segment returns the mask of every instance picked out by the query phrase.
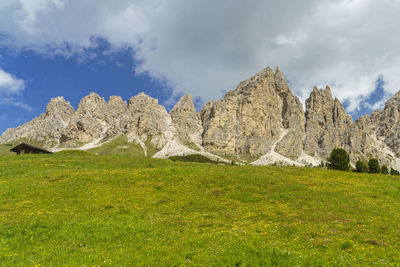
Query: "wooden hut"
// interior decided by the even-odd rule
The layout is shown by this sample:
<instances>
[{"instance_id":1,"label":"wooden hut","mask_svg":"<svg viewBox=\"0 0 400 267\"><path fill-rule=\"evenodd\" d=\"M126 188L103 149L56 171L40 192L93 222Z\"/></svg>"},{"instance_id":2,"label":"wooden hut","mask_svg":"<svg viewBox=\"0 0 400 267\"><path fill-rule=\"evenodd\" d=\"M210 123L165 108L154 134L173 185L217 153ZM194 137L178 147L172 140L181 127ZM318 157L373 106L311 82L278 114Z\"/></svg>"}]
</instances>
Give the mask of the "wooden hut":
<instances>
[{"instance_id":1,"label":"wooden hut","mask_svg":"<svg viewBox=\"0 0 400 267\"><path fill-rule=\"evenodd\" d=\"M46 150L29 145L30 144L21 143L21 144L9 150L12 152L18 153L17 154L17 155L24 154L51 154L53 153Z\"/></svg>"}]
</instances>

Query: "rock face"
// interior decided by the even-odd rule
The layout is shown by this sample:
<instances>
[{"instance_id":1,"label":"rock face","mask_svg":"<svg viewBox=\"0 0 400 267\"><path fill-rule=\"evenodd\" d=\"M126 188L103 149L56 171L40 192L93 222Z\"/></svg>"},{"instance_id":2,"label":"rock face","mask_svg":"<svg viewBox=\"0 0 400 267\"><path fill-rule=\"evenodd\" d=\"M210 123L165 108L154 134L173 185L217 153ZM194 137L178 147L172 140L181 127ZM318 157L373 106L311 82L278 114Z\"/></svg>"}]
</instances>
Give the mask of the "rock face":
<instances>
[{"instance_id":1,"label":"rock face","mask_svg":"<svg viewBox=\"0 0 400 267\"><path fill-rule=\"evenodd\" d=\"M107 104L100 96L94 93L91 94L83 98L80 102L77 110L72 117L70 122L67 128L63 132L61 137L60 142L72 147L81 144L87 143L91 141L100 137L104 131L106 126L105 121L105 114L103 111Z\"/></svg>"},{"instance_id":2,"label":"rock face","mask_svg":"<svg viewBox=\"0 0 400 267\"><path fill-rule=\"evenodd\" d=\"M68 125L62 133L60 141L61 145L65 147L76 147L83 144L91 142L94 140L113 136L121 132L120 123L120 118L125 112L127 105L119 96L111 96L108 103L96 93L92 93L84 98L80 101L77 111L73 115Z\"/></svg>"},{"instance_id":3,"label":"rock face","mask_svg":"<svg viewBox=\"0 0 400 267\"><path fill-rule=\"evenodd\" d=\"M200 120L198 116L193 103L193 99L191 95L184 95L178 102L170 112L171 119L176 130L177 138L184 144L193 144L196 146L201 146L202 142L202 136L203 128Z\"/></svg>"},{"instance_id":4,"label":"rock face","mask_svg":"<svg viewBox=\"0 0 400 267\"><path fill-rule=\"evenodd\" d=\"M370 116L366 115L353 122L352 118L348 115L340 102L337 98L333 99L330 88L326 87L325 91L315 87L310 96L306 101L306 111L305 115L306 119L304 146L304 152L309 155L324 159L328 157L333 148L338 147L343 148L348 152L353 163L359 160L366 160L371 157L379 158L382 164L391 165L395 158L391 150L384 142L380 140L378 132L381 128L380 123L382 115L380 111L375 111Z\"/></svg>"},{"instance_id":5,"label":"rock face","mask_svg":"<svg viewBox=\"0 0 400 267\"><path fill-rule=\"evenodd\" d=\"M173 133L171 117L170 116L164 107L158 104L158 100L150 97L143 93L141 93L136 96L129 99L127 108L122 116L120 124L124 133L133 133L138 136L141 141L145 142L149 141L151 145L160 150L167 142Z\"/></svg>"},{"instance_id":6,"label":"rock face","mask_svg":"<svg viewBox=\"0 0 400 267\"><path fill-rule=\"evenodd\" d=\"M211 102L206 105L200 113L200 117L204 128L203 137L203 145L205 149L213 153L224 155L241 155L260 156L269 151L281 135L282 129L289 129L293 131L300 131L300 137L304 130L304 117L301 103L296 96L292 94L279 68L275 72L269 68L263 70L247 81L241 82L237 88L229 93L222 99L216 102ZM294 139L292 133L289 138L282 140L289 144L294 148L290 148L282 145L278 146L279 151L286 156L296 158L301 155L302 147L302 142Z\"/></svg>"},{"instance_id":7,"label":"rock face","mask_svg":"<svg viewBox=\"0 0 400 267\"><path fill-rule=\"evenodd\" d=\"M327 86L325 90L321 90L315 87L310 96L306 101L306 111L305 115L306 119L306 128L305 126L306 135L304 143L304 149L305 153L323 158L327 158L334 147L346 147L353 125L352 118L347 113L338 99L333 99L330 88Z\"/></svg>"},{"instance_id":8,"label":"rock face","mask_svg":"<svg viewBox=\"0 0 400 267\"><path fill-rule=\"evenodd\" d=\"M381 113L375 113L375 120L379 121L379 126L376 132L376 136L383 139L384 143L391 148L397 157L400 157L400 92L398 92L390 99L386 102L384 109Z\"/></svg>"},{"instance_id":9,"label":"rock face","mask_svg":"<svg viewBox=\"0 0 400 267\"><path fill-rule=\"evenodd\" d=\"M19 141L39 143L45 148L54 149L73 147L82 147L89 148L123 134L127 136L129 142L135 142L141 146L145 154L150 146L158 151L155 156L185 155L192 153L199 153L214 159L224 160L219 156L236 157L240 159L258 159L252 163L256 165L278 162L293 165L317 164L328 157L333 148L340 147L348 150L353 164L356 160L377 157L383 163L400 170L400 92L393 96L386 104L384 109L359 118L356 122L348 115L339 100L333 97L329 86L324 90L314 88L305 104L306 112L298 99L291 91L280 68L274 70L266 68L247 80L240 83L235 90L229 92L221 100L208 102L199 113L196 112L191 95L183 96L169 113L157 100L141 93L129 99L128 104L117 96L111 96L108 102L94 92L83 98L75 112L68 101L61 97L53 98L47 106L46 113L19 127L5 131L0 138L0 144Z\"/></svg>"},{"instance_id":10,"label":"rock face","mask_svg":"<svg viewBox=\"0 0 400 267\"><path fill-rule=\"evenodd\" d=\"M7 129L0 138L0 143L4 143L19 139L24 140L41 142L48 147L56 146L61 136L61 132L67 127L75 111L72 107L69 102L62 97L58 97L50 100L49 104L47 105L46 112L38 117L29 122L14 129Z\"/></svg>"}]
</instances>

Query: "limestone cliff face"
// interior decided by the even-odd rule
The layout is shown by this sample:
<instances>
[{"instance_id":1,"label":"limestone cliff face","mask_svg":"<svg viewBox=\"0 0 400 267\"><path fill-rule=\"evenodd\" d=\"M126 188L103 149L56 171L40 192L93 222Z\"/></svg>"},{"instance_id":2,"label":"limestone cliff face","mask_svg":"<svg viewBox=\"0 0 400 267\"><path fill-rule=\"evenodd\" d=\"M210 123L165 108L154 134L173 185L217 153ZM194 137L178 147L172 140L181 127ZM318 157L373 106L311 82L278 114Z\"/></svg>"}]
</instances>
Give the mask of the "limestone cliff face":
<instances>
[{"instance_id":1,"label":"limestone cliff face","mask_svg":"<svg viewBox=\"0 0 400 267\"><path fill-rule=\"evenodd\" d=\"M67 128L63 132L61 137L60 142L73 146L90 142L94 139L98 138L103 130L101 122L104 116L102 110L106 103L103 98L98 95L92 92L90 95L83 98L80 102L77 110L72 117L70 122Z\"/></svg>"},{"instance_id":2,"label":"limestone cliff face","mask_svg":"<svg viewBox=\"0 0 400 267\"><path fill-rule=\"evenodd\" d=\"M387 146L391 148L397 157L400 157L400 92L398 92L390 99L386 103L384 109L381 113L375 115L375 119L377 122L378 128L377 126L376 136L382 139Z\"/></svg>"},{"instance_id":3,"label":"limestone cliff face","mask_svg":"<svg viewBox=\"0 0 400 267\"><path fill-rule=\"evenodd\" d=\"M191 95L184 95L178 102L170 112L171 119L176 131L177 138L184 144L193 144L197 146L201 146L202 142L202 136L203 128L193 103L193 99Z\"/></svg>"},{"instance_id":4,"label":"limestone cliff face","mask_svg":"<svg viewBox=\"0 0 400 267\"><path fill-rule=\"evenodd\" d=\"M375 112L371 115L366 115L361 117L356 121L351 134L349 146L347 148L351 156L352 161L354 162L357 160L362 159L366 160L372 157L379 159L381 164L391 165L395 159L394 153L378 137L377 139L376 132L377 127L376 122L376 115L380 112Z\"/></svg>"},{"instance_id":5,"label":"limestone cliff face","mask_svg":"<svg viewBox=\"0 0 400 267\"><path fill-rule=\"evenodd\" d=\"M277 140L281 137L282 129L296 130L299 131L300 141L289 137L285 142L295 149L289 149L284 146L278 146L280 152L287 156L295 158L301 154L302 147L301 138L304 126L304 119L302 106L298 98L291 93L282 73L278 68L275 72L272 69L268 68L263 70L250 79L240 83L236 89L230 92L221 100L207 104L200 113L200 117L204 128L203 137L203 146L209 151L217 154L228 155L244 155L259 156L264 154L271 149Z\"/></svg>"},{"instance_id":6,"label":"limestone cliff face","mask_svg":"<svg viewBox=\"0 0 400 267\"><path fill-rule=\"evenodd\" d=\"M334 147L347 147L353 125L352 118L347 113L338 99L333 99L330 88L328 86L324 91L315 87L311 93L310 97L306 101L306 111L305 115L306 119L306 125L305 129L306 133L304 144L304 149L305 153L323 158L327 158Z\"/></svg>"},{"instance_id":7,"label":"limestone cliff face","mask_svg":"<svg viewBox=\"0 0 400 267\"><path fill-rule=\"evenodd\" d=\"M0 138L0 143L6 143L17 139L30 140L44 143L47 147L56 146L63 130L67 127L75 111L72 107L69 102L62 97L58 97L56 98L52 98L46 109L46 113L42 114L38 117L29 122L14 129L7 129Z\"/></svg>"},{"instance_id":8,"label":"limestone cliff face","mask_svg":"<svg viewBox=\"0 0 400 267\"><path fill-rule=\"evenodd\" d=\"M87 143L88 143L100 138L105 138L120 133L119 122L121 116L125 111L127 106L126 102L122 101L121 97L115 96L111 96L108 102L95 93L91 93L80 101L77 111L73 115L68 125L62 133L60 140L61 146L74 147Z\"/></svg>"},{"instance_id":9,"label":"limestone cliff face","mask_svg":"<svg viewBox=\"0 0 400 267\"><path fill-rule=\"evenodd\" d=\"M170 116L164 107L158 104L158 100L151 97L143 93L141 93L136 96L129 99L127 108L122 116L120 124L125 133L137 135L141 141L145 142L149 141L155 148L160 149L166 144L168 139L173 134L172 129L172 122Z\"/></svg>"},{"instance_id":10,"label":"limestone cliff face","mask_svg":"<svg viewBox=\"0 0 400 267\"><path fill-rule=\"evenodd\" d=\"M353 164L356 160L377 157L384 164L400 169L400 92L387 101L384 109L364 116L353 122L338 99L334 99L329 86L324 90L314 88L305 104L306 112L298 99L291 91L279 67L274 71L267 67L248 80L242 82L220 100L207 103L200 112L196 112L191 95L183 96L169 113L157 100L143 93L130 98L127 103L117 96L111 96L108 102L94 92L82 99L76 111L72 107L63 97L53 98L47 106L46 112L29 122L14 129L7 129L0 138L0 144L20 141L38 143L49 149L91 147L123 134L127 136L129 141L139 144L145 153L149 145L159 151L159 155L180 155L194 153L199 153L215 158L219 158L211 153L242 158L259 158L256 164L269 164L277 161L292 165L319 164L319 160L327 158L334 147L340 147L348 150Z\"/></svg>"}]
</instances>

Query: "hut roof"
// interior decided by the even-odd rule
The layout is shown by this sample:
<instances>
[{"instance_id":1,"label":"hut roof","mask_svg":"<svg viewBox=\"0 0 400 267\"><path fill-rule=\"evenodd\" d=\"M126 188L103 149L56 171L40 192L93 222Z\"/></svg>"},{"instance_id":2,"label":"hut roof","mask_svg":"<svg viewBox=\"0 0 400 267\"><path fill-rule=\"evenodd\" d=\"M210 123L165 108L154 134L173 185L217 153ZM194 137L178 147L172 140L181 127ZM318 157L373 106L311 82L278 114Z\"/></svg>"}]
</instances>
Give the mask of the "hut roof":
<instances>
[{"instance_id":1,"label":"hut roof","mask_svg":"<svg viewBox=\"0 0 400 267\"><path fill-rule=\"evenodd\" d=\"M10 150L11 152L15 152L18 153L23 150L28 150L34 152L32 153L52 154L52 152L36 147L25 143L22 143L11 149Z\"/></svg>"}]
</instances>

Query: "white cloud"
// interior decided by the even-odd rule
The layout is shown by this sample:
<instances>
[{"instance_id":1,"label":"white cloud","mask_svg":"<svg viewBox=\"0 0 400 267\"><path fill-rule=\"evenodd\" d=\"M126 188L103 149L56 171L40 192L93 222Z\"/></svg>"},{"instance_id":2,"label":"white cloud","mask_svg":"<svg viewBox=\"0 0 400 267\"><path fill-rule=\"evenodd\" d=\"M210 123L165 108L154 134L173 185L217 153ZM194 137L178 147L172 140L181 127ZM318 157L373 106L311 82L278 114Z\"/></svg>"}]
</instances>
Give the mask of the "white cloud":
<instances>
[{"instance_id":1,"label":"white cloud","mask_svg":"<svg viewBox=\"0 0 400 267\"><path fill-rule=\"evenodd\" d=\"M33 111L33 108L29 105L17 99L13 96L7 96L5 97L0 97L0 105L11 106L12 106L16 107L21 108L27 111Z\"/></svg>"},{"instance_id":2,"label":"white cloud","mask_svg":"<svg viewBox=\"0 0 400 267\"><path fill-rule=\"evenodd\" d=\"M202 97L204 101L222 96L222 92L235 88L238 82L250 76L266 66L280 66L287 76L293 90L304 100L315 85L324 86L329 83L335 96L349 103L348 111L356 110L364 98L368 97L375 88L375 82L381 74L385 81L385 93L392 94L400 89L400 36L397 29L400 24L400 5L398 0L318 0L266 1L248 0L216 1L210 0L196 1L174 0L117 0L113 1L101 0L3 0L0 4L0 31L6 34L3 45L34 49L38 51L64 54L85 53L85 48L93 46L92 37L105 37L112 45L112 49L130 46L135 48L137 59L141 61L136 72L147 72L153 77L165 80L173 87L176 94L187 93Z\"/></svg>"},{"instance_id":3,"label":"white cloud","mask_svg":"<svg viewBox=\"0 0 400 267\"><path fill-rule=\"evenodd\" d=\"M19 79L13 75L8 73L1 69L0 70L0 105L7 105L19 107L29 111L33 110L31 106L20 101L15 97L21 94L25 87L25 82L21 79Z\"/></svg>"},{"instance_id":4,"label":"white cloud","mask_svg":"<svg viewBox=\"0 0 400 267\"><path fill-rule=\"evenodd\" d=\"M0 96L3 95L9 96L18 94L25 88L25 84L23 80L17 78L11 74L8 73L1 69L0 70Z\"/></svg>"}]
</instances>

